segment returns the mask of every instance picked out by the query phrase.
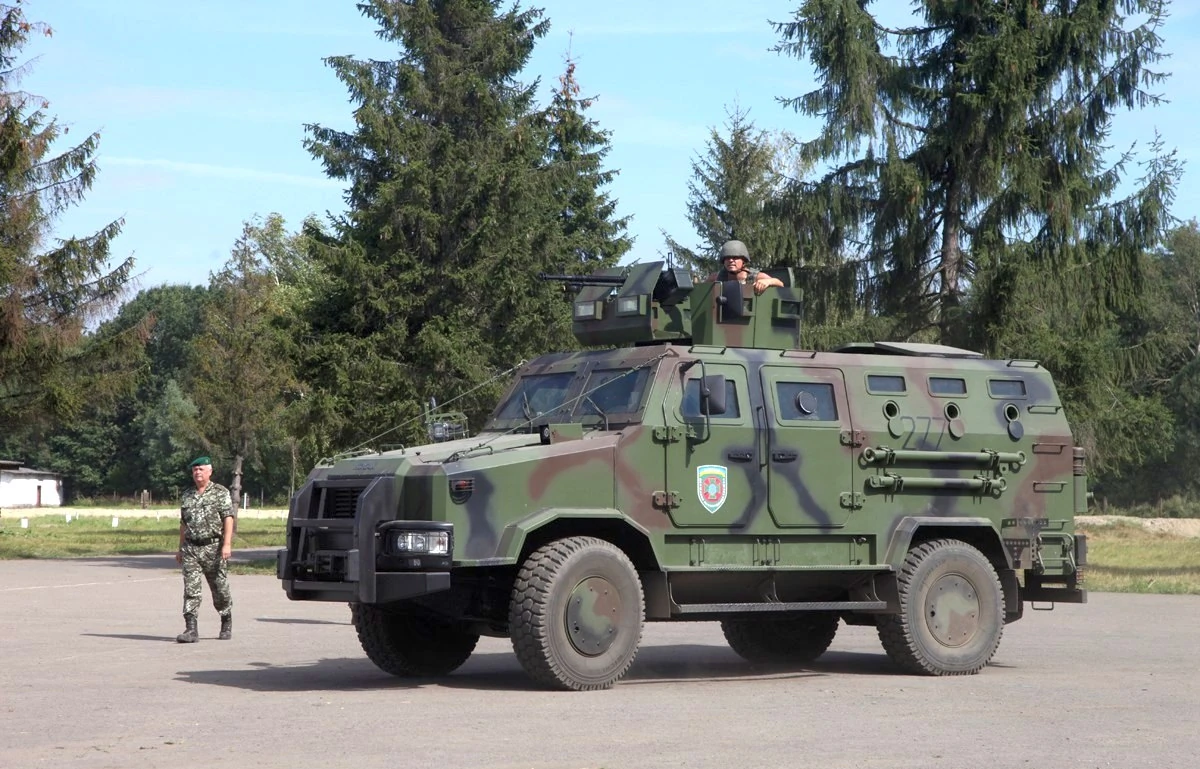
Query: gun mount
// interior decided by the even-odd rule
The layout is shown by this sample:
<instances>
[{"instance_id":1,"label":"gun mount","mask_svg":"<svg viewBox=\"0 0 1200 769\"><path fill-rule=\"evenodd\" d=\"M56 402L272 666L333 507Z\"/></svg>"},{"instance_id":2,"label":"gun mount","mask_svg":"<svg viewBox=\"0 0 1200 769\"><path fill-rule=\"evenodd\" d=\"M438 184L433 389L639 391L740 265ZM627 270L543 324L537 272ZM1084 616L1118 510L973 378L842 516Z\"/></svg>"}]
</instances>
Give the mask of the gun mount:
<instances>
[{"instance_id":1,"label":"gun mount","mask_svg":"<svg viewBox=\"0 0 1200 769\"><path fill-rule=\"evenodd\" d=\"M751 287L735 282L695 282L688 270L666 267L662 261L602 270L590 276L540 274L540 279L565 283L566 290L575 292L572 301L573 333L581 344L592 346L653 343L670 340L688 341L697 345L793 349L798 347L802 312L802 291L791 286L791 270L772 270L784 283L784 287L770 289L756 296Z\"/></svg>"}]
</instances>

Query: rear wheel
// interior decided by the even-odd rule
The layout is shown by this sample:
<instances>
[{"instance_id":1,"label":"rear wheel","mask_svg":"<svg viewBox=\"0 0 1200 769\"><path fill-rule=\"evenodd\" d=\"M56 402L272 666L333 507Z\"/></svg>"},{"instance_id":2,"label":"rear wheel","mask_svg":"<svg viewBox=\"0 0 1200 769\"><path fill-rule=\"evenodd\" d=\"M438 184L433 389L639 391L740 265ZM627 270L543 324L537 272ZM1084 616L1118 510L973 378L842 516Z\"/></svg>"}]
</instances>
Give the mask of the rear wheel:
<instances>
[{"instance_id":1,"label":"rear wheel","mask_svg":"<svg viewBox=\"0 0 1200 769\"><path fill-rule=\"evenodd\" d=\"M370 604L351 604L352 619L362 647L370 660L382 670L394 675L418 677L446 675L460 666L470 657L480 637L465 630L459 625L432 615L390 610Z\"/></svg>"},{"instance_id":2,"label":"rear wheel","mask_svg":"<svg viewBox=\"0 0 1200 769\"><path fill-rule=\"evenodd\" d=\"M979 550L962 541L946 539L919 544L910 550L898 575L900 610L899 614L882 616L877 619L879 637L889 657L906 671L930 675L960 675L977 673L990 661L999 646L1004 626L1004 603L1002 589L994 567Z\"/></svg>"},{"instance_id":3,"label":"rear wheel","mask_svg":"<svg viewBox=\"0 0 1200 769\"><path fill-rule=\"evenodd\" d=\"M782 619L730 619L721 621L722 630L731 648L747 661L760 664L800 664L814 661L827 650L836 633L839 619L836 613L824 612L813 612L808 614Z\"/></svg>"},{"instance_id":4,"label":"rear wheel","mask_svg":"<svg viewBox=\"0 0 1200 769\"><path fill-rule=\"evenodd\" d=\"M509 623L512 645L521 665L534 680L549 687L579 691L609 688L629 670L640 644L644 615L644 600L641 582L633 565L621 550L607 541L588 537L573 537L551 542L531 553L519 571L510 599Z\"/></svg>"}]
</instances>

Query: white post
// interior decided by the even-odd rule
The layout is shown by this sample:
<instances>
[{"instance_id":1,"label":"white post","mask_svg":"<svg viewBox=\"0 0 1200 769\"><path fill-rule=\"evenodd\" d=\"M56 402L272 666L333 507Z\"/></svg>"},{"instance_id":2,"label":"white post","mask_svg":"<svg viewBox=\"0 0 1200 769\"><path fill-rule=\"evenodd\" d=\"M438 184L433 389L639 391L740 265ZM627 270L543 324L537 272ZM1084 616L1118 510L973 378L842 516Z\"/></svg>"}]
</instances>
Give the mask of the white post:
<instances>
[{"instance_id":1,"label":"white post","mask_svg":"<svg viewBox=\"0 0 1200 769\"><path fill-rule=\"evenodd\" d=\"M116 516L112 517L111 526L113 528L117 528L119 525L119 518Z\"/></svg>"},{"instance_id":2,"label":"white post","mask_svg":"<svg viewBox=\"0 0 1200 769\"><path fill-rule=\"evenodd\" d=\"M28 528L29 524L28 518L22 517L20 521L21 528L26 529Z\"/></svg>"},{"instance_id":3,"label":"white post","mask_svg":"<svg viewBox=\"0 0 1200 769\"><path fill-rule=\"evenodd\" d=\"M248 509L248 493L243 493L242 509Z\"/></svg>"}]
</instances>

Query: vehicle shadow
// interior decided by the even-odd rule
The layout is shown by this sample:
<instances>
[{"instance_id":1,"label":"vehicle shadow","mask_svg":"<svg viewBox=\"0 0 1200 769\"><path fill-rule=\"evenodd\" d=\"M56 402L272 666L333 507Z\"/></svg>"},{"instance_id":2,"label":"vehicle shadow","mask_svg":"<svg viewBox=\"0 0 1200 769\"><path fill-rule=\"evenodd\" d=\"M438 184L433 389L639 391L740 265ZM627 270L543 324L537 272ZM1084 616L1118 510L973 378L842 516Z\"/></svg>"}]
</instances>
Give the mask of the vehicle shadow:
<instances>
[{"instance_id":1,"label":"vehicle shadow","mask_svg":"<svg viewBox=\"0 0 1200 769\"><path fill-rule=\"evenodd\" d=\"M462 668L447 676L426 678L404 678L391 676L377 668L365 657L325 659L302 665L278 665L268 662L252 662L249 669L179 671L176 679L188 683L230 687L262 692L349 691L392 689L412 690L433 686L477 690L546 691L526 676L513 654L504 652L475 653ZM806 679L833 675L901 675L884 655L852 652L831 652L815 662L802 666L756 666L744 661L727 648L703 645L644 647L620 686L673 685L710 682L716 680L763 680Z\"/></svg>"},{"instance_id":2,"label":"vehicle shadow","mask_svg":"<svg viewBox=\"0 0 1200 769\"><path fill-rule=\"evenodd\" d=\"M284 624L301 625L349 625L353 624L349 620L341 621L301 618L265 617L258 617L253 620L258 622Z\"/></svg>"}]
</instances>

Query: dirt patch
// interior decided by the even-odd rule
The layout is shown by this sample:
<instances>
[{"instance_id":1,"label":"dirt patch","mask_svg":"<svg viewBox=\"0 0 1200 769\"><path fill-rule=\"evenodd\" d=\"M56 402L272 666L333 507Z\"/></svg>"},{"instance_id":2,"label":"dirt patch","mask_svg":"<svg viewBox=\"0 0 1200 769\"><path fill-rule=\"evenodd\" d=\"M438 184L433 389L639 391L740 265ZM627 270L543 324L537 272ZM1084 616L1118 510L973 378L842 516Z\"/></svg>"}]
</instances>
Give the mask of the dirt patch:
<instances>
[{"instance_id":1,"label":"dirt patch","mask_svg":"<svg viewBox=\"0 0 1200 769\"><path fill-rule=\"evenodd\" d=\"M1076 521L1083 526L1095 528L1116 525L1129 525L1140 526L1147 531L1189 538L1200 538L1200 519L1160 518L1141 518L1125 516L1105 515L1090 515L1088 516L1076 516Z\"/></svg>"}]
</instances>

